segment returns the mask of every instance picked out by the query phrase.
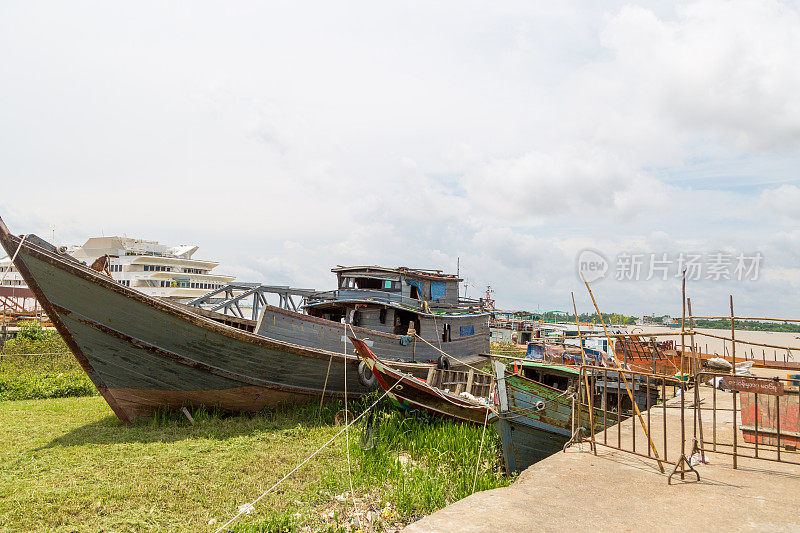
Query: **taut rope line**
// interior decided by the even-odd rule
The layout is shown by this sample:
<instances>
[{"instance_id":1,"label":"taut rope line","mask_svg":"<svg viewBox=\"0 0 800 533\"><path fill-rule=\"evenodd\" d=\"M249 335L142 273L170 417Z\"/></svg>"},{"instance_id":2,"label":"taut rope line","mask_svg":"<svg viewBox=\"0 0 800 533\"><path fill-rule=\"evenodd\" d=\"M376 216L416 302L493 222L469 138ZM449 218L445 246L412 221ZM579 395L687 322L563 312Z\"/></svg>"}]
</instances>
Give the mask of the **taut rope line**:
<instances>
[{"instance_id":1,"label":"taut rope line","mask_svg":"<svg viewBox=\"0 0 800 533\"><path fill-rule=\"evenodd\" d=\"M241 506L240 512L214 532L219 533L223 531L243 514L252 508L257 503L300 468L318 454L351 426L365 415L387 395L400 381L391 387L369 407L362 412L359 416L355 418L341 430L318 449L314 452L278 481L265 491L251 503Z\"/></svg>"}]
</instances>

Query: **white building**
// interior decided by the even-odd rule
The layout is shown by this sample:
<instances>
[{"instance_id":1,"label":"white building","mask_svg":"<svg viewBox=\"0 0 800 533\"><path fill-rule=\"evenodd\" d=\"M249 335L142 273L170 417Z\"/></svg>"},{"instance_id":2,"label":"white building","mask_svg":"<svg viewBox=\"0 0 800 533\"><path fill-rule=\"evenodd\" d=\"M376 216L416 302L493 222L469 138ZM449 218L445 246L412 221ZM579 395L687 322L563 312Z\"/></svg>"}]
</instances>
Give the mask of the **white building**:
<instances>
[{"instance_id":1,"label":"white building","mask_svg":"<svg viewBox=\"0 0 800 533\"><path fill-rule=\"evenodd\" d=\"M108 255L108 265L111 276L120 283L149 295L187 301L234 281L235 277L211 273L220 264L213 261L193 259L193 255L197 250L198 246L184 245L169 247L153 241L115 236L90 238L82 247L69 247L66 252L87 265L91 265L98 259ZM0 276L2 285L25 286L25 282L11 263L10 258L5 258L0 263Z\"/></svg>"}]
</instances>

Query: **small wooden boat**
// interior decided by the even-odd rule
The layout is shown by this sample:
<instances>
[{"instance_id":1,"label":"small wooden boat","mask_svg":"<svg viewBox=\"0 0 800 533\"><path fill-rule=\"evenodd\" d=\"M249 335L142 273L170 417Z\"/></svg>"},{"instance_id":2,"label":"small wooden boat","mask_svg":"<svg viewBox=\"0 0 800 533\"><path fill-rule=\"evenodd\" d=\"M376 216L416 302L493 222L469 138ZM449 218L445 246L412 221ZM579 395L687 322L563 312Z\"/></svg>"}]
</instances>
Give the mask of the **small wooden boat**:
<instances>
[{"instance_id":1,"label":"small wooden boat","mask_svg":"<svg viewBox=\"0 0 800 533\"><path fill-rule=\"evenodd\" d=\"M467 392L478 397L489 396L491 388L491 376L469 371L456 371L430 368L426 381L388 366L374 355L364 341L351 336L350 338L358 354L373 373L380 387L387 391L390 398L403 409L421 409L435 414L479 424L484 424L491 409L490 405L462 396L459 392ZM467 376L466 384L458 379L458 372ZM445 384L454 387L454 392L442 388ZM448 377L457 379L451 381L447 381Z\"/></svg>"},{"instance_id":2,"label":"small wooden boat","mask_svg":"<svg viewBox=\"0 0 800 533\"><path fill-rule=\"evenodd\" d=\"M585 436L600 431L616 423L617 417L604 416L603 411L595 405L591 407L576 399L580 369L572 366L525 361L516 362L511 373L505 363L495 360L492 363L499 403L497 414L491 419L500 435L506 468L509 473L521 471L536 462L562 450L578 427L578 420ZM620 393L619 384L612 380L613 372L607 372L608 377L598 381L597 376L590 377L596 390L606 389L604 393L593 399L593 404L614 397ZM637 404L643 401L637 387ZM593 417L594 426L590 431L590 411ZM606 403L616 405L616 400Z\"/></svg>"},{"instance_id":3,"label":"small wooden boat","mask_svg":"<svg viewBox=\"0 0 800 533\"><path fill-rule=\"evenodd\" d=\"M126 423L164 407L177 408L186 405L216 407L229 411L256 411L281 404L302 402L324 394L338 398L346 391L356 395L369 392L372 388L359 377L357 356L342 343L342 352L317 348L256 334L257 328L241 319L207 311L198 310L146 295L88 267L34 235L13 236L0 218L0 243L89 377L117 416ZM426 363L395 362L405 372L425 377L433 365ZM317 335L333 336L339 333L324 324L315 324ZM359 334L367 334L370 330L354 327Z\"/></svg>"}]
</instances>

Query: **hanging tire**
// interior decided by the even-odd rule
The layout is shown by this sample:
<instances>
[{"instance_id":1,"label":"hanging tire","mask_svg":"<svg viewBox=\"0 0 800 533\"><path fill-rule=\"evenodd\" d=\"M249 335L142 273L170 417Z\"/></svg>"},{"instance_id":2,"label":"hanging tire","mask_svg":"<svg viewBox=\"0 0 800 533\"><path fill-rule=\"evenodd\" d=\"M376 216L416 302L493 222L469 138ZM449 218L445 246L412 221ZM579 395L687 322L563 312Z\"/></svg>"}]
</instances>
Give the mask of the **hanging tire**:
<instances>
[{"instance_id":1,"label":"hanging tire","mask_svg":"<svg viewBox=\"0 0 800 533\"><path fill-rule=\"evenodd\" d=\"M359 383L366 388L370 390L376 388L377 384L377 380L375 376L369 367L364 361L360 361L357 368L357 372Z\"/></svg>"},{"instance_id":2,"label":"hanging tire","mask_svg":"<svg viewBox=\"0 0 800 533\"><path fill-rule=\"evenodd\" d=\"M450 369L450 365L449 360L446 356L443 355L438 358L437 363L437 368L440 369L444 370L448 370Z\"/></svg>"}]
</instances>

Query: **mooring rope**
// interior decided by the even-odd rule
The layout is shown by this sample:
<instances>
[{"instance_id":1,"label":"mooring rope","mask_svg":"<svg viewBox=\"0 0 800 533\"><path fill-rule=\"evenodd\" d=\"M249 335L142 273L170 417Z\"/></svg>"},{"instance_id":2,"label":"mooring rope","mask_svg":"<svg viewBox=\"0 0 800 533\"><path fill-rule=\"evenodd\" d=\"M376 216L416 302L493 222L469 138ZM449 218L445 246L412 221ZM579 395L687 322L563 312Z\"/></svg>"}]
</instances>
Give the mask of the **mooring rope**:
<instances>
[{"instance_id":1,"label":"mooring rope","mask_svg":"<svg viewBox=\"0 0 800 533\"><path fill-rule=\"evenodd\" d=\"M475 472L473 484L472 493L476 492L475 491L480 463L485 434L488 423L488 418L490 410L491 409L487 408L481 438ZM490 388L489 395L490 400L492 398L492 394L494 387L494 382Z\"/></svg>"},{"instance_id":2,"label":"mooring rope","mask_svg":"<svg viewBox=\"0 0 800 533\"><path fill-rule=\"evenodd\" d=\"M351 334L356 337L351 324L352 316L351 314L351 321L346 323L345 328L345 333L343 341L344 349L344 406L345 404L344 413L345 421L347 421L349 412L348 407L347 373L347 345L348 337L346 333L348 325L350 328ZM348 424L345 428L346 442L346 451L348 471L348 480L350 487L352 500L354 508L354 513L357 513L354 491L352 480L352 475L350 455L349 436Z\"/></svg>"},{"instance_id":3,"label":"mooring rope","mask_svg":"<svg viewBox=\"0 0 800 533\"><path fill-rule=\"evenodd\" d=\"M321 418L321 411L326 390L333 357L333 351L330 356L328 365L325 379L319 406L318 413L318 418Z\"/></svg>"},{"instance_id":4,"label":"mooring rope","mask_svg":"<svg viewBox=\"0 0 800 533\"><path fill-rule=\"evenodd\" d=\"M250 503L240 506L240 511L231 519L216 530L215 533L219 533L225 530L231 524L244 514L252 510L256 503L257 503L284 481L318 454L351 426L364 416L388 394L396 386L401 382L398 382L391 387L357 417L350 422L346 426L319 448L278 481L265 491L257 498Z\"/></svg>"},{"instance_id":5,"label":"mooring rope","mask_svg":"<svg viewBox=\"0 0 800 533\"><path fill-rule=\"evenodd\" d=\"M17 248L15 252L11 258L11 265L8 269L3 271L3 275L0 278L0 285L2 285L9 271L10 272L15 260L25 240L30 234L25 234L21 239Z\"/></svg>"},{"instance_id":6,"label":"mooring rope","mask_svg":"<svg viewBox=\"0 0 800 533\"><path fill-rule=\"evenodd\" d=\"M441 350L426 340L415 333L414 336L418 338L442 354L457 361L463 365L480 373L486 375L494 375L491 373L486 371L469 364L458 358Z\"/></svg>"},{"instance_id":7,"label":"mooring rope","mask_svg":"<svg viewBox=\"0 0 800 533\"><path fill-rule=\"evenodd\" d=\"M510 409L504 413L498 413L498 416L504 419L513 419L525 416L543 410L534 406L524 408L515 408L513 411ZM568 390L563 393L547 400L542 400L542 402L545 406L550 403L555 401L567 395L572 395L574 398L575 392Z\"/></svg>"}]
</instances>

